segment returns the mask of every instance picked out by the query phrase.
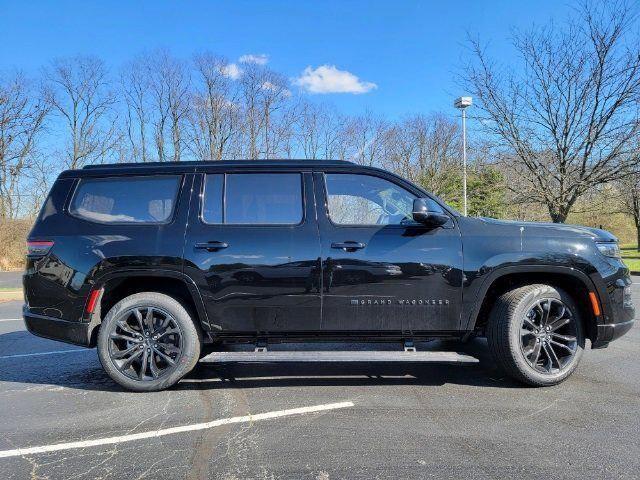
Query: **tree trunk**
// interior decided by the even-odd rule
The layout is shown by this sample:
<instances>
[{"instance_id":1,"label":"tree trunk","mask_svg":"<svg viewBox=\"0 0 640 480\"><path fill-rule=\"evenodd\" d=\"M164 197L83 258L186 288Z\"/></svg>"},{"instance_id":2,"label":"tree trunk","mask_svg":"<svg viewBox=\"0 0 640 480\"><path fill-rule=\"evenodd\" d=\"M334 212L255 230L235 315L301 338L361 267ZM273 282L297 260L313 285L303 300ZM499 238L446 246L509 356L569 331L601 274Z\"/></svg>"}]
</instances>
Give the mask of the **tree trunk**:
<instances>
[{"instance_id":1,"label":"tree trunk","mask_svg":"<svg viewBox=\"0 0 640 480\"><path fill-rule=\"evenodd\" d=\"M549 208L549 212L551 219L553 223L565 223L568 213L565 209L561 208Z\"/></svg>"}]
</instances>

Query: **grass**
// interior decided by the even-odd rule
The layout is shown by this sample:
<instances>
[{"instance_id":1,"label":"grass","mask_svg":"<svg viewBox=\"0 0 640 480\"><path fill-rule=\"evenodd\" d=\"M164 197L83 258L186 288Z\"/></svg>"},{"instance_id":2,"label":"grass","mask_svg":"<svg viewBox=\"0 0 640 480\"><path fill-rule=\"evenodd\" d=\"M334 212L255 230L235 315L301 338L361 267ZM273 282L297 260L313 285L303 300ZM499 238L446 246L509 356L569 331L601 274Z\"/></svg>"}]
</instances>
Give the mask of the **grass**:
<instances>
[{"instance_id":1,"label":"grass","mask_svg":"<svg viewBox=\"0 0 640 480\"><path fill-rule=\"evenodd\" d=\"M621 245L621 252L624 263L628 266L631 271L640 271L640 252L638 252L637 245L631 244Z\"/></svg>"},{"instance_id":2,"label":"grass","mask_svg":"<svg viewBox=\"0 0 640 480\"><path fill-rule=\"evenodd\" d=\"M32 226L32 220L28 219L20 220L6 220L0 220L0 271L12 271L24 268L24 260L26 252L26 238Z\"/></svg>"},{"instance_id":3,"label":"grass","mask_svg":"<svg viewBox=\"0 0 640 480\"><path fill-rule=\"evenodd\" d=\"M8 289L2 288L4 289L0 289L0 304L8 301L19 300L23 300L23 292L21 288L15 289L17 288Z\"/></svg>"}]
</instances>

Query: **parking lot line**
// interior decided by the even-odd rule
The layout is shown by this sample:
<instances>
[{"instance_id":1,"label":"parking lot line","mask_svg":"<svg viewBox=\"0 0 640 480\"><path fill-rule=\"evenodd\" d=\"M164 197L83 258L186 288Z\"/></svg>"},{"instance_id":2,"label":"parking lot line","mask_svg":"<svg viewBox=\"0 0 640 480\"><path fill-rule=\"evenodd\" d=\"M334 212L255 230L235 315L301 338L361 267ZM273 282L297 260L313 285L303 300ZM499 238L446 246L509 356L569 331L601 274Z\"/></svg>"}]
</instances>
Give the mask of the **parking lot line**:
<instances>
[{"instance_id":1,"label":"parking lot line","mask_svg":"<svg viewBox=\"0 0 640 480\"><path fill-rule=\"evenodd\" d=\"M84 349L80 348L78 349L61 350L55 351L39 352L23 354L15 354L0 356L0 360L3 359L18 358L22 357L41 356L61 354L71 353L78 352L88 352L93 350L91 349Z\"/></svg>"},{"instance_id":2,"label":"parking lot line","mask_svg":"<svg viewBox=\"0 0 640 480\"><path fill-rule=\"evenodd\" d=\"M159 437L176 434L213 428L224 425L253 422L284 417L351 407L355 406L351 401L319 405L275 411L258 414L227 418L213 421L150 431L127 435L75 442L54 444L41 446L0 451L0 458L31 455L65 450L76 449L107 445Z\"/></svg>"},{"instance_id":3,"label":"parking lot line","mask_svg":"<svg viewBox=\"0 0 640 480\"><path fill-rule=\"evenodd\" d=\"M0 319L0 322L20 321L24 320L22 319L24 318L8 318L6 319Z\"/></svg>"}]
</instances>

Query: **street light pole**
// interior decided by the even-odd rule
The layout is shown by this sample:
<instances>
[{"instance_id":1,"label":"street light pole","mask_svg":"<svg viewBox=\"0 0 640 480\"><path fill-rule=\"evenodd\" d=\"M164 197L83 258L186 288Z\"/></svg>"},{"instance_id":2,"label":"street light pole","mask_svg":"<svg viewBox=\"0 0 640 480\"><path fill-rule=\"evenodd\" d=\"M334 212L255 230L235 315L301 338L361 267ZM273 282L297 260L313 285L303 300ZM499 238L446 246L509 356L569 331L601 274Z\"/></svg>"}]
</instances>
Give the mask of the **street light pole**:
<instances>
[{"instance_id":1,"label":"street light pole","mask_svg":"<svg viewBox=\"0 0 640 480\"><path fill-rule=\"evenodd\" d=\"M468 216L467 195L467 166L466 143L466 109L463 108L462 111L463 151L463 187L464 209L464 216Z\"/></svg>"},{"instance_id":2,"label":"street light pole","mask_svg":"<svg viewBox=\"0 0 640 480\"><path fill-rule=\"evenodd\" d=\"M463 194L464 216L468 216L467 191L467 170L466 125L466 108L472 105L472 97L460 97L454 101L454 106L462 111L462 123L463 145Z\"/></svg>"}]
</instances>

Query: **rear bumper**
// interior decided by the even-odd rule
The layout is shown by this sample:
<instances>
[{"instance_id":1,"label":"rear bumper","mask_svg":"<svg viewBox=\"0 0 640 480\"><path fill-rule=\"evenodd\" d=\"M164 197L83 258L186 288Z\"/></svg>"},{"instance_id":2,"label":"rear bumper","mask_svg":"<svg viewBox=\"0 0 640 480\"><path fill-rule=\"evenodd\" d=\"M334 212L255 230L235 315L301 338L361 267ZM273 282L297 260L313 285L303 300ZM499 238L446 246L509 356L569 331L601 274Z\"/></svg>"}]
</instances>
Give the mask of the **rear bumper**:
<instances>
[{"instance_id":1,"label":"rear bumper","mask_svg":"<svg viewBox=\"0 0 640 480\"><path fill-rule=\"evenodd\" d=\"M91 347L95 346L95 337L94 332L96 324L86 322L70 321L31 313L26 306L23 309L23 316L25 324L29 332L38 336L50 339L87 347Z\"/></svg>"}]
</instances>

